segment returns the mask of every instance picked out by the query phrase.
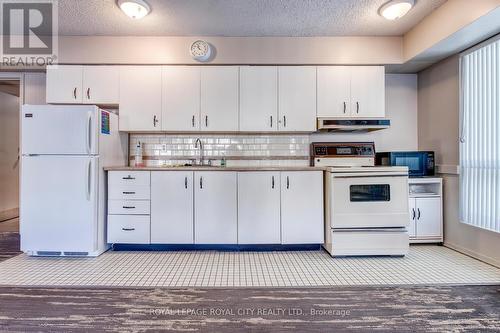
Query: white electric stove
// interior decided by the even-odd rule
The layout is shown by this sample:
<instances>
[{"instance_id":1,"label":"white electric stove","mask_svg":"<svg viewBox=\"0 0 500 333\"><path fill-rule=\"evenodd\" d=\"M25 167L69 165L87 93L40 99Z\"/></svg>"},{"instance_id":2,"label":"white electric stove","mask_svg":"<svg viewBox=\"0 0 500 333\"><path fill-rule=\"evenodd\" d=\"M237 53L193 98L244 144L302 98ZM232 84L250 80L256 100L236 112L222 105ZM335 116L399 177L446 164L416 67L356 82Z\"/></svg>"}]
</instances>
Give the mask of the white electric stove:
<instances>
[{"instance_id":1,"label":"white electric stove","mask_svg":"<svg viewBox=\"0 0 500 333\"><path fill-rule=\"evenodd\" d=\"M408 192L408 167L374 166L375 148L373 143L314 143L312 149L313 154L312 161L315 166L327 166L327 172L325 178L325 205L326 209L325 236L324 248L333 256L353 256L384 255L403 256L409 252L409 236L406 228L409 223Z\"/></svg>"}]
</instances>

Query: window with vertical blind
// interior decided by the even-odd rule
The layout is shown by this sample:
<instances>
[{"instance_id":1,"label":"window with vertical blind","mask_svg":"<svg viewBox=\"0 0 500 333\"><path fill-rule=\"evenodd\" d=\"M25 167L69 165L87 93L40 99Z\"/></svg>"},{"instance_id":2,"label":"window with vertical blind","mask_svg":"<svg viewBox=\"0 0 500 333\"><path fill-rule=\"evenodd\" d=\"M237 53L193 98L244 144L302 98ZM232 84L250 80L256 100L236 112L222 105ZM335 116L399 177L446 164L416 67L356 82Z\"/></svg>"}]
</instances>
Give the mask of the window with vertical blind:
<instances>
[{"instance_id":1,"label":"window with vertical blind","mask_svg":"<svg viewBox=\"0 0 500 333\"><path fill-rule=\"evenodd\" d=\"M461 119L460 148L460 222L500 233L500 40L498 36L474 48L463 53L460 60L461 72Z\"/></svg>"}]
</instances>

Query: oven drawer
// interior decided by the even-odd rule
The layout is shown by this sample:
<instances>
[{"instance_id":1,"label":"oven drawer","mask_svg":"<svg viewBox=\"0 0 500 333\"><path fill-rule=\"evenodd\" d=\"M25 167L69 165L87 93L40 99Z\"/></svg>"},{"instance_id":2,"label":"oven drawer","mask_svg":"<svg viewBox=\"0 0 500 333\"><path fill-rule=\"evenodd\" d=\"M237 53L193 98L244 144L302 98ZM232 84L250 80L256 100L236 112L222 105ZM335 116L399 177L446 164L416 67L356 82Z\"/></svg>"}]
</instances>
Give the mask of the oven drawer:
<instances>
[{"instance_id":1,"label":"oven drawer","mask_svg":"<svg viewBox=\"0 0 500 333\"><path fill-rule=\"evenodd\" d=\"M349 231L338 231L334 230L330 231L332 236L331 241L330 248L326 248L332 256L360 256L389 255L400 256L408 254L409 248L409 236L407 231L403 230L394 229L392 230L371 230Z\"/></svg>"},{"instance_id":2,"label":"oven drawer","mask_svg":"<svg viewBox=\"0 0 500 333\"><path fill-rule=\"evenodd\" d=\"M332 228L372 228L395 227L406 227L409 222L408 195L408 178L405 176L377 176L375 177L332 177L330 187L331 195L329 201L331 215L330 222Z\"/></svg>"}]
</instances>

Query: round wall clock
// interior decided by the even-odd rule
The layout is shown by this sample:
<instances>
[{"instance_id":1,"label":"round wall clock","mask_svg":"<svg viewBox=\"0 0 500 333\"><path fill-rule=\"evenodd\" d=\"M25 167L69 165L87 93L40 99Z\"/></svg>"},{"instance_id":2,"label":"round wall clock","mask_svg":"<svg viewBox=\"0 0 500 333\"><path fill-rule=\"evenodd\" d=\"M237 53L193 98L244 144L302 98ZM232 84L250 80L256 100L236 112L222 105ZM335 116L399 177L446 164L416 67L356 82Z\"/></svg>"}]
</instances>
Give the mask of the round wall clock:
<instances>
[{"instance_id":1,"label":"round wall clock","mask_svg":"<svg viewBox=\"0 0 500 333\"><path fill-rule=\"evenodd\" d=\"M209 59L211 55L211 48L210 44L205 41L201 40L196 40L198 41L193 42L190 47L190 52L193 58L194 59L201 62L206 62L204 61L210 60Z\"/></svg>"}]
</instances>

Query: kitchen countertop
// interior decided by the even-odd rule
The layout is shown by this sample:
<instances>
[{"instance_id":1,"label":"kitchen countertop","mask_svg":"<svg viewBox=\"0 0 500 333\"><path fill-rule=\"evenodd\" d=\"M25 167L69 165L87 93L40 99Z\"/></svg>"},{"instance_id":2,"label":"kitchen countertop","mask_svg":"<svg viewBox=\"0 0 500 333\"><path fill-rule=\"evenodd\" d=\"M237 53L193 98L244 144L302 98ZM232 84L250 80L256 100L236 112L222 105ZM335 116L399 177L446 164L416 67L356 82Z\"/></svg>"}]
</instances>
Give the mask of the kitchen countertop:
<instances>
[{"instance_id":1,"label":"kitchen countertop","mask_svg":"<svg viewBox=\"0 0 500 333\"><path fill-rule=\"evenodd\" d=\"M289 167L285 166L259 167L231 167L209 166L199 167L201 166L185 166L163 167L141 167L119 166L114 166L110 167L104 167L104 170L109 171L323 171L326 169L323 167L317 167L305 166L301 167L293 166Z\"/></svg>"}]
</instances>

